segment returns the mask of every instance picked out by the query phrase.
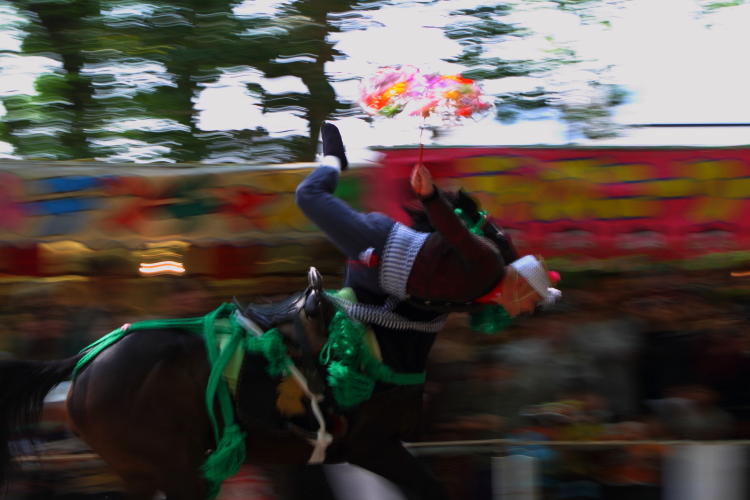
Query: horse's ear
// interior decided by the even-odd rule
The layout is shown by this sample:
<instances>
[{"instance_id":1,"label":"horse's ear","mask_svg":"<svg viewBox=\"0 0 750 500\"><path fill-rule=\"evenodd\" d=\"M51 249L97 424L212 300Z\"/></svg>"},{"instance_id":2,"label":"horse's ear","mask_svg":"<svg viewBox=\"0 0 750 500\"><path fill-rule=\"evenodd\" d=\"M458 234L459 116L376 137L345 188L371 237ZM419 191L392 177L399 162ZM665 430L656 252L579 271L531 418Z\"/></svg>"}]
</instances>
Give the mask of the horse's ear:
<instances>
[{"instance_id":1,"label":"horse's ear","mask_svg":"<svg viewBox=\"0 0 750 500\"><path fill-rule=\"evenodd\" d=\"M460 208L465 213L472 217L476 216L479 210L479 204L474 198L469 195L461 188L457 193L457 197L456 208Z\"/></svg>"},{"instance_id":2,"label":"horse's ear","mask_svg":"<svg viewBox=\"0 0 750 500\"><path fill-rule=\"evenodd\" d=\"M425 232L433 232L434 230L424 209L419 202L412 202L410 203L403 203L402 208L412 220L411 228L418 231Z\"/></svg>"}]
</instances>

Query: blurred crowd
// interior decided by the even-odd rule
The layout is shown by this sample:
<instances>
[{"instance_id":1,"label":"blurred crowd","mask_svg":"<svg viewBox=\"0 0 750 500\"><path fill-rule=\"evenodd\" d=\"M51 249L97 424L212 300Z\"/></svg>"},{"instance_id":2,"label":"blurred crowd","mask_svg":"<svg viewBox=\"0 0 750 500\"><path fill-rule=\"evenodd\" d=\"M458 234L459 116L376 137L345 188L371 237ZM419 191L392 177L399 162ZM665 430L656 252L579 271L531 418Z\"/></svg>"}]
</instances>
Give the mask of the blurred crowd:
<instances>
[{"instance_id":1,"label":"blurred crowd","mask_svg":"<svg viewBox=\"0 0 750 500\"><path fill-rule=\"evenodd\" d=\"M534 441L542 444L505 446L500 455L520 453L538 459L545 499L587 499L660 498L663 463L671 448L652 441L747 439L750 434L750 339L747 304L740 280L719 272L715 273L644 276L598 275L580 283L578 288L568 289L560 306L537 317L523 318L498 338L482 338L461 328L460 322L442 333L433 348L425 401L425 417L419 439L431 441L490 439L507 439L519 443ZM490 454L456 455L435 458L432 464L451 491L451 499L492 499ZM607 444L614 441L633 441L633 445Z\"/></svg>"},{"instance_id":2,"label":"blurred crowd","mask_svg":"<svg viewBox=\"0 0 750 500\"><path fill-rule=\"evenodd\" d=\"M501 335L487 336L469 331L467 317L455 314L438 337L430 356L423 419L412 440L426 441L507 439L500 455L522 454L537 459L545 499L590 499L661 498L663 461L671 449L655 440L716 440L750 438L750 385L744 382L750 374L750 316L742 278L732 278L727 271L706 273L672 273L661 275L586 275L566 287L563 301L542 315L522 318ZM91 264L94 271L86 280L11 286L0 311L0 357L43 360L67 357L123 324L145 319L201 316L215 308L219 301L199 279L169 278L151 281L149 287L133 288L133 280L123 278L118 259L102 259ZM492 498L492 458L500 448L488 448L486 453L453 452L426 460L449 488L451 500L483 500Z\"/></svg>"},{"instance_id":3,"label":"blurred crowd","mask_svg":"<svg viewBox=\"0 0 750 500\"><path fill-rule=\"evenodd\" d=\"M40 360L60 359L74 355L89 344L126 323L159 318L182 318L203 316L219 304L210 294L205 282L196 278L173 277L143 278L133 277L131 263L117 256L92 259L89 266L90 274L80 280L10 283L0 310L0 357Z\"/></svg>"}]
</instances>

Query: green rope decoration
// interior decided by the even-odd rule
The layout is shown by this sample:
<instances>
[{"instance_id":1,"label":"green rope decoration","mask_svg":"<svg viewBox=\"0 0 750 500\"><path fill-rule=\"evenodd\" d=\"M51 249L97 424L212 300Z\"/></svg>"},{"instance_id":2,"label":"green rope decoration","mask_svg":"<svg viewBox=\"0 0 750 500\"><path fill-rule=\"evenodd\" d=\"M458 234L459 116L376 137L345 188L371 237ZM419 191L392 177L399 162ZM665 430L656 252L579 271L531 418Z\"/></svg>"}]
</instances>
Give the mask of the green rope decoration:
<instances>
[{"instance_id":1,"label":"green rope decoration","mask_svg":"<svg viewBox=\"0 0 750 500\"><path fill-rule=\"evenodd\" d=\"M219 308L203 317L203 336L205 340L207 353L211 368L206 390L206 405L209 418L215 433L216 447L201 466L201 470L206 480L207 498L211 500L217 495L222 482L238 472L246 456L245 440L246 436L234 419L234 410L228 386L223 376L224 368L245 335L245 330L237 324L233 317L235 309L234 304L222 304ZM218 332L230 333L231 337L224 349L220 351L216 336ZM217 398L224 427L220 430L214 414L214 406Z\"/></svg>"},{"instance_id":2,"label":"green rope decoration","mask_svg":"<svg viewBox=\"0 0 750 500\"><path fill-rule=\"evenodd\" d=\"M506 329L512 324L513 319L502 305L488 305L470 316L470 326L472 330L488 335L496 334Z\"/></svg>"},{"instance_id":3,"label":"green rope decoration","mask_svg":"<svg viewBox=\"0 0 750 500\"><path fill-rule=\"evenodd\" d=\"M358 372L360 367L369 353L362 340L366 332L364 325L350 321L344 311L337 311L329 326L329 337L320 354L319 359L322 365L327 366L328 372L328 382L338 403L346 408L368 399L374 387L374 379Z\"/></svg>"},{"instance_id":4,"label":"green rope decoration","mask_svg":"<svg viewBox=\"0 0 750 500\"><path fill-rule=\"evenodd\" d=\"M244 346L247 351L251 352L262 353L269 364L267 368L267 373L272 377L279 377L283 375L288 365L291 361L287 354L286 347L283 342L282 336L276 327L264 333L262 336L247 335L244 340Z\"/></svg>"},{"instance_id":5,"label":"green rope decoration","mask_svg":"<svg viewBox=\"0 0 750 500\"><path fill-rule=\"evenodd\" d=\"M478 211L479 217L478 221L474 222L469 215L463 213L463 210L460 208L455 208L454 211L464 222L471 233L482 236L483 234L483 228L488 212L486 211Z\"/></svg>"},{"instance_id":6,"label":"green rope decoration","mask_svg":"<svg viewBox=\"0 0 750 500\"><path fill-rule=\"evenodd\" d=\"M397 385L413 385L425 383L425 372L407 374L397 373L374 357L363 340L366 330L365 325L350 319L344 311L338 309L329 326L329 338L319 356L320 363L328 369L328 383L338 404L343 407L350 407L369 399L376 381Z\"/></svg>"},{"instance_id":7,"label":"green rope decoration","mask_svg":"<svg viewBox=\"0 0 750 500\"><path fill-rule=\"evenodd\" d=\"M212 499L217 496L224 480L236 474L239 470L246 457L245 440L245 435L235 422L230 425L225 427L215 451L211 453L202 465L201 470L206 481L207 491L207 499Z\"/></svg>"}]
</instances>

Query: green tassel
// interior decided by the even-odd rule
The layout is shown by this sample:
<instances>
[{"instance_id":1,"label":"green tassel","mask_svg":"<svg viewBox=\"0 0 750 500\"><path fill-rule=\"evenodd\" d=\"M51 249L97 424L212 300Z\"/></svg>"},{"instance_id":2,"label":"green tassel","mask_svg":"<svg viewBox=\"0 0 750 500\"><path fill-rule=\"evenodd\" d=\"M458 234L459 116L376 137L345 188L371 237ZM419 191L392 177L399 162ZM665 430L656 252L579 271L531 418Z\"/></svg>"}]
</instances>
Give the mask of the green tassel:
<instances>
[{"instance_id":1,"label":"green tassel","mask_svg":"<svg viewBox=\"0 0 750 500\"><path fill-rule=\"evenodd\" d=\"M259 337L248 335L245 340L245 347L247 351L262 353L268 362L267 372L270 376L275 377L282 376L286 368L290 362L281 335L275 327Z\"/></svg>"},{"instance_id":2,"label":"green tassel","mask_svg":"<svg viewBox=\"0 0 750 500\"><path fill-rule=\"evenodd\" d=\"M470 326L472 330L489 335L498 333L508 328L512 324L513 319L501 305L490 305L485 307L476 313L472 314L470 320Z\"/></svg>"},{"instance_id":3,"label":"green tassel","mask_svg":"<svg viewBox=\"0 0 750 500\"><path fill-rule=\"evenodd\" d=\"M470 232L477 235L482 236L484 235L483 228L488 211L478 211L479 218L476 222L471 219L467 214L464 214L462 208L455 208L454 213L462 219Z\"/></svg>"},{"instance_id":4,"label":"green tassel","mask_svg":"<svg viewBox=\"0 0 750 500\"><path fill-rule=\"evenodd\" d=\"M329 373L328 382L332 389L334 397L339 405L346 407L353 406L367 400L371 396L374 386L375 380L371 377L357 372L335 361L328 368Z\"/></svg>"},{"instance_id":5,"label":"green tassel","mask_svg":"<svg viewBox=\"0 0 750 500\"><path fill-rule=\"evenodd\" d=\"M328 367L328 382L332 389L336 401L340 406L347 407L355 405L369 398L374 386L374 379L368 375L359 373L360 368L370 355L362 340L366 330L364 325L351 321L343 311L337 311L329 326L329 338L320 354L320 360L321 364Z\"/></svg>"},{"instance_id":6,"label":"green tassel","mask_svg":"<svg viewBox=\"0 0 750 500\"><path fill-rule=\"evenodd\" d=\"M329 370L327 380L337 404L342 407L351 407L370 398L376 381L399 385L413 385L425 383L425 372L405 374L397 373L374 357L363 341L366 330L366 326L353 320L343 310L338 310L329 325L329 337L320 354L319 362Z\"/></svg>"},{"instance_id":7,"label":"green tassel","mask_svg":"<svg viewBox=\"0 0 750 500\"><path fill-rule=\"evenodd\" d=\"M208 490L207 497L209 500L216 497L219 491L222 482L226 479L238 473L245 457L245 435L236 423L230 426L226 427L216 449L206 460L202 466L203 474L206 480Z\"/></svg>"},{"instance_id":8,"label":"green tassel","mask_svg":"<svg viewBox=\"0 0 750 500\"><path fill-rule=\"evenodd\" d=\"M206 479L206 500L212 500L217 497L221 489L222 481L218 481L210 480Z\"/></svg>"}]
</instances>

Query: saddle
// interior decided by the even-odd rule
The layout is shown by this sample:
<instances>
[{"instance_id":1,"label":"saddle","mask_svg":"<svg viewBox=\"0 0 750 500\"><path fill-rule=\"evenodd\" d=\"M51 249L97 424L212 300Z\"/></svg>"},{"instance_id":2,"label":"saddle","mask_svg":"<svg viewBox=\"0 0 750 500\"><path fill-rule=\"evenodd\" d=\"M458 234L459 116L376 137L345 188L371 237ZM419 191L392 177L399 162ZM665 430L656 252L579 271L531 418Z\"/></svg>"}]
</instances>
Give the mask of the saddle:
<instances>
[{"instance_id":1,"label":"saddle","mask_svg":"<svg viewBox=\"0 0 750 500\"><path fill-rule=\"evenodd\" d=\"M322 277L315 267L311 267L308 272L308 286L305 291L299 292L278 303L241 305L235 296L234 300L235 304L244 316L252 320L265 331L284 323L291 323L302 314L308 317L314 317L321 312L321 307L324 294Z\"/></svg>"},{"instance_id":2,"label":"saddle","mask_svg":"<svg viewBox=\"0 0 750 500\"><path fill-rule=\"evenodd\" d=\"M312 266L308 272L308 288L279 302L270 304L242 304L235 296L234 301L239 313L256 324L265 332L275 327L282 335L289 355L307 380L308 386L313 393L324 395L324 400L320 405L326 418L327 427L334 437L344 431L345 422L334 410L333 397L324 381L326 375L317 360L316 355L327 339L327 326L334 312L333 305L325 298L322 276ZM262 354L245 352L237 380L235 407L239 420L247 427L269 432L298 434L306 438L313 437L318 425L314 417L310 402L292 378L272 377L267 373L268 362Z\"/></svg>"},{"instance_id":3,"label":"saddle","mask_svg":"<svg viewBox=\"0 0 750 500\"><path fill-rule=\"evenodd\" d=\"M239 313L252 321L264 331L276 328L283 337L288 349L288 354L294 359L307 363L304 358L310 357L321 349L327 339L327 323L333 315L333 307L325 298L322 277L315 267L311 267L308 272L308 286L304 291L296 293L278 303L263 304L243 303L235 296L233 300ZM318 328L311 331L307 326L310 319L318 319L317 324Z\"/></svg>"}]
</instances>

